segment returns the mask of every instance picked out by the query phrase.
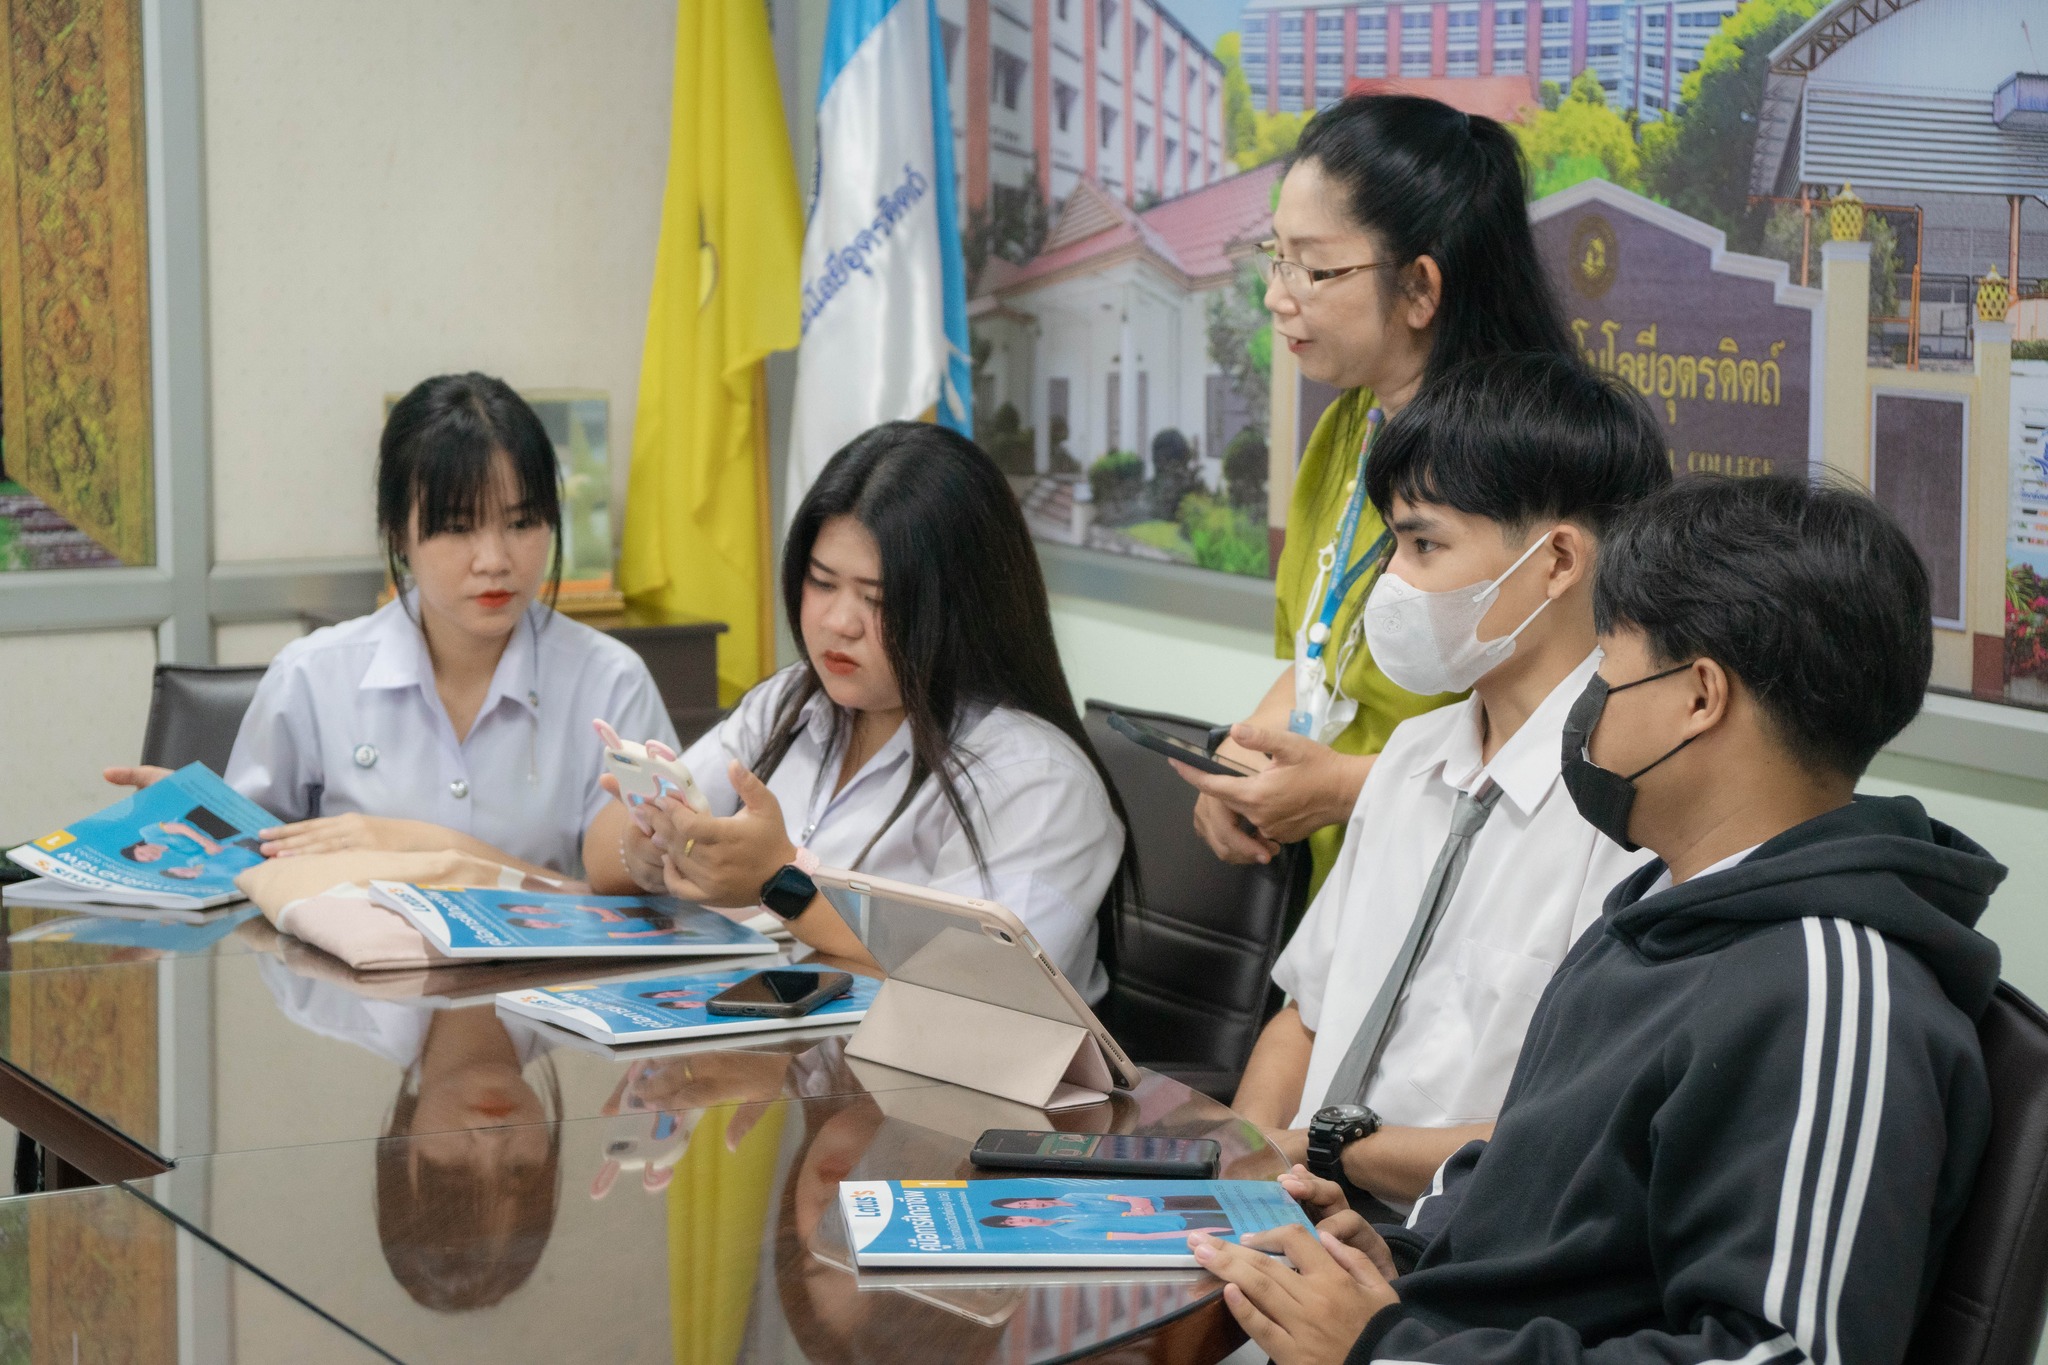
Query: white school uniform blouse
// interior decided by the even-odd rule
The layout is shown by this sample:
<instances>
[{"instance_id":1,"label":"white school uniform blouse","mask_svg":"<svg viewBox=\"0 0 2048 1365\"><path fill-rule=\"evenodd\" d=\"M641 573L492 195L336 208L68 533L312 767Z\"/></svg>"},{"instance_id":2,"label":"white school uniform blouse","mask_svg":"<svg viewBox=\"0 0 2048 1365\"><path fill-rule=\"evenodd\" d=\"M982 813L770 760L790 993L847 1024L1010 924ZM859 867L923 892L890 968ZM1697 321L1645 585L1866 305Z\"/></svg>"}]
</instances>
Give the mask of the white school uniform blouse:
<instances>
[{"instance_id":1,"label":"white school uniform blouse","mask_svg":"<svg viewBox=\"0 0 2048 1365\"><path fill-rule=\"evenodd\" d=\"M468 737L459 742L436 689L423 633L397 600L372 614L314 632L285 646L270 666L240 727L224 778L230 785L286 822L349 813L427 821L472 836L523 860L580 877L582 837L592 818L612 799L598 787L603 751L590 722L603 717L628 738L676 743L676 734L646 665L630 647L542 606L535 605L514 629Z\"/></svg>"},{"instance_id":2,"label":"white school uniform blouse","mask_svg":"<svg viewBox=\"0 0 2048 1365\"><path fill-rule=\"evenodd\" d=\"M957 778L988 867L984 883L961 823L930 776L858 868L873 875L996 902L1015 913L1085 999L1095 1003L1107 991L1107 977L1098 961L1095 916L1121 857L1124 834L1096 772L1076 743L1038 717L1007 708L977 708L959 718L955 748L965 759L965 775ZM902 797L911 775L910 731L907 721L835 796L843 747L832 746L832 708L822 692L807 701L797 736L767 784L781 806L789 837L829 866L851 868ZM772 731L779 698L803 676L798 663L751 690L727 719L689 748L684 760L717 815L731 815L741 805L727 771L731 760L752 768Z\"/></svg>"},{"instance_id":3,"label":"white school uniform blouse","mask_svg":"<svg viewBox=\"0 0 2048 1365\"><path fill-rule=\"evenodd\" d=\"M1395 729L1361 789L1338 861L1278 962L1273 979L1292 997L1315 1038L1295 1127L1304 1126L1318 1107L1403 944L1446 836L1457 797L1493 779L1503 795L1474 839L1465 869L1399 1009L1364 1102L1391 1125L1442 1127L1496 1118L1539 996L1573 943L1597 918L1609 889L1654 855L1645 850L1630 854L1585 823L1563 786L1560 760L1564 719L1601 660L1598 649L1565 678L1488 763L1482 763L1477 698L1405 720Z\"/></svg>"}]
</instances>

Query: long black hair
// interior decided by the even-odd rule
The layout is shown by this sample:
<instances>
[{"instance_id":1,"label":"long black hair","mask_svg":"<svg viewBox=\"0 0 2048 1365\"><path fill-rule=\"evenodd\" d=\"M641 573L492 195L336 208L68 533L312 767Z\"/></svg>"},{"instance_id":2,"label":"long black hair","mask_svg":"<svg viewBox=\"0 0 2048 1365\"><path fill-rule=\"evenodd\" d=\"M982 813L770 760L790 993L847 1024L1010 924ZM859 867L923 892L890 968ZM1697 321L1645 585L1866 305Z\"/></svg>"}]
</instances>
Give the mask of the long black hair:
<instances>
[{"instance_id":1,"label":"long black hair","mask_svg":"<svg viewBox=\"0 0 2048 1365\"><path fill-rule=\"evenodd\" d=\"M1520 150L1510 131L1493 119L1464 113L1433 99L1404 95L1358 95L1343 100L1311 118L1303 130L1292 159L1313 162L1340 187L1352 222L1380 238L1382 248L1403 272L1420 256L1430 256L1443 276L1425 385L1459 362L1504 353L1547 352L1579 360L1555 292L1537 256L1527 211L1527 184Z\"/></svg>"},{"instance_id":2,"label":"long black hair","mask_svg":"<svg viewBox=\"0 0 2048 1365\"><path fill-rule=\"evenodd\" d=\"M504 452L511 464L521 504L555 532L554 550L542 600L553 603L562 573L561 517L556 454L544 426L530 405L502 380L475 372L432 377L420 382L392 407L380 439L377 472L377 519L393 584L404 585L404 546L413 530L421 540L459 526L476 524L490 499L496 453Z\"/></svg>"},{"instance_id":3,"label":"long black hair","mask_svg":"<svg viewBox=\"0 0 2048 1365\"><path fill-rule=\"evenodd\" d=\"M927 780L935 781L964 830L978 867L986 878L986 860L961 787L973 785L967 759L954 741L966 707L1003 706L1040 718L1071 740L1092 765L1125 832L1117 872L1098 914L1098 951L1113 964L1117 908L1136 901L1136 865L1125 807L1074 706L1054 639L1043 577L1018 502L992 459L968 438L935 424L899 421L874 427L834 454L796 511L783 554L781 591L804 671L783 696L754 772L766 781L794 743L806 703L824 690L801 634L802 599L816 538L827 520L850 515L875 538L881 563L880 642L898 686L911 738L912 768L905 794L861 853L863 859ZM850 732L851 716L834 706L834 746Z\"/></svg>"}]
</instances>

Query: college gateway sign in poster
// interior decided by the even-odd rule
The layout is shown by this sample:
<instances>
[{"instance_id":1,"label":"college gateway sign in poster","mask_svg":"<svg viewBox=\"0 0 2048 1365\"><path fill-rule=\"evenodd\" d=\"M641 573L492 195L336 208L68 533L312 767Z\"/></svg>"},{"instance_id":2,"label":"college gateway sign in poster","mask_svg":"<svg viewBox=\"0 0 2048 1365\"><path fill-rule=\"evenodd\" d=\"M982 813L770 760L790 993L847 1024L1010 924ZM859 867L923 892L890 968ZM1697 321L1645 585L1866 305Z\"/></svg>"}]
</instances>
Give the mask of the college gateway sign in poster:
<instances>
[{"instance_id":1,"label":"college gateway sign in poster","mask_svg":"<svg viewBox=\"0 0 2048 1365\"><path fill-rule=\"evenodd\" d=\"M1819 449L1818 365L1822 291L1793 285L1783 262L1727 252L1723 232L1605 181L1590 179L1531 205L1535 237L1585 361L1631 385L1649 401L1665 427L1674 473L1805 476Z\"/></svg>"}]
</instances>

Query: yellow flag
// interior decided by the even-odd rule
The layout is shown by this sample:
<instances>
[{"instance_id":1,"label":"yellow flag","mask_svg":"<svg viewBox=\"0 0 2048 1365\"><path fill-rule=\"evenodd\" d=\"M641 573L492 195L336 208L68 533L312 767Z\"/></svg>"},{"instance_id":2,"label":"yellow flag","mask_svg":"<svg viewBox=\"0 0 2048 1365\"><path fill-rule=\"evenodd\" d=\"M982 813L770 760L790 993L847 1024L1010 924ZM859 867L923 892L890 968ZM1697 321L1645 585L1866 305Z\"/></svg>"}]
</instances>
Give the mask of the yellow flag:
<instances>
[{"instance_id":1,"label":"yellow flag","mask_svg":"<svg viewBox=\"0 0 2048 1365\"><path fill-rule=\"evenodd\" d=\"M721 703L728 705L773 668L772 601L762 360L772 351L796 347L800 336L799 269L803 222L764 4L679 2L669 163L633 435L620 584L631 604L664 620L694 617L721 620L729 627L718 648Z\"/></svg>"}]
</instances>

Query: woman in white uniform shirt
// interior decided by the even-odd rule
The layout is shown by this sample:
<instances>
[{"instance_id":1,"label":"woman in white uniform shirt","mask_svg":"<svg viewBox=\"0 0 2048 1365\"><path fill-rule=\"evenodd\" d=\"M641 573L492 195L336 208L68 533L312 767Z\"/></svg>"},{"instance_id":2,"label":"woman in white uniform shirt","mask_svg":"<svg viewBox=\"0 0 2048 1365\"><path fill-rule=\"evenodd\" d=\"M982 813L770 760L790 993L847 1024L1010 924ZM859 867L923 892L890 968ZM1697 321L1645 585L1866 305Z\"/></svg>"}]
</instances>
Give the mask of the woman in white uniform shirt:
<instances>
[{"instance_id":1,"label":"woman in white uniform shirt","mask_svg":"<svg viewBox=\"0 0 2048 1365\"><path fill-rule=\"evenodd\" d=\"M629 647L556 613L537 598L559 580L560 509L554 448L533 409L501 380L470 373L426 379L394 406L381 439L377 474L379 527L401 596L373 613L287 644L267 671L240 728L224 779L287 823L264 832L264 853L281 856L359 848L466 851L526 870L579 875L586 831L612 800L598 785L603 755L589 722L603 716L624 732L673 742L674 731L646 665ZM109 780L142 786L158 771L110 768Z\"/></svg>"},{"instance_id":2,"label":"woman in white uniform shirt","mask_svg":"<svg viewBox=\"0 0 2048 1365\"><path fill-rule=\"evenodd\" d=\"M618 806L612 820L623 836L608 856L593 836L589 863L595 888L660 890L721 906L753 905L768 880L800 858L996 901L1015 913L1089 1000L1107 991L1098 926L1130 886L1132 861L1120 804L1085 734L1061 670L1042 579L1018 504L992 460L965 438L935 425L901 422L875 427L835 455L797 511L787 539L781 586L803 659L759 685L683 758L713 807L705 817L665 800L650 837ZM794 934L826 953L864 958L859 944L821 895L790 921Z\"/></svg>"}]
</instances>

